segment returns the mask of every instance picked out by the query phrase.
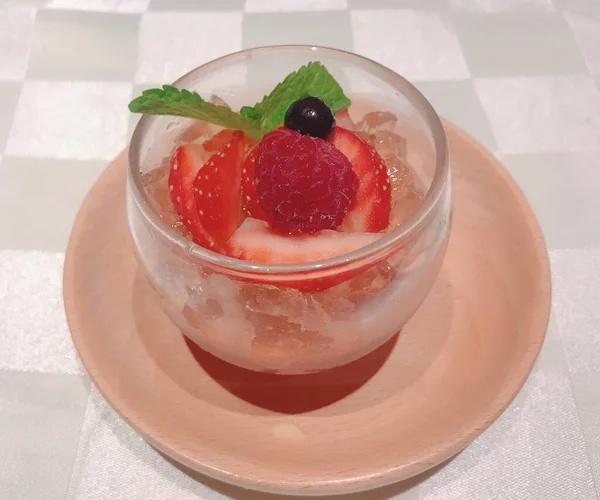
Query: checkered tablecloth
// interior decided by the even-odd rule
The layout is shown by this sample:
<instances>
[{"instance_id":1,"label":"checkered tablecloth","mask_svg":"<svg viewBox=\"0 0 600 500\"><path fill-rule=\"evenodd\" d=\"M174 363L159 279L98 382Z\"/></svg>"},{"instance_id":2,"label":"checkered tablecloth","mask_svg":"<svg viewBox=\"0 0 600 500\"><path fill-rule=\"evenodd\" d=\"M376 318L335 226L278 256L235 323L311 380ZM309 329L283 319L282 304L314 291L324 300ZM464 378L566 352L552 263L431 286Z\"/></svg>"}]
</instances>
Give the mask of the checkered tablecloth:
<instances>
[{"instance_id":1,"label":"checkered tablecloth","mask_svg":"<svg viewBox=\"0 0 600 500\"><path fill-rule=\"evenodd\" d=\"M449 464L418 484L391 487L346 499L459 500L599 500L600 480L600 0L0 0L0 500L109 500L274 499L278 497L247 492L206 479L191 478L155 452L113 412L90 383L72 345L62 306L61 277L65 246L79 203L106 164L125 146L135 121L125 107L132 96L145 88L170 81L199 64L234 50L266 44L307 43L343 48L374 58L415 82L442 115L457 123L495 152L524 189L541 222L550 251L554 286L552 320L543 352L524 389L499 421Z\"/></svg>"}]
</instances>

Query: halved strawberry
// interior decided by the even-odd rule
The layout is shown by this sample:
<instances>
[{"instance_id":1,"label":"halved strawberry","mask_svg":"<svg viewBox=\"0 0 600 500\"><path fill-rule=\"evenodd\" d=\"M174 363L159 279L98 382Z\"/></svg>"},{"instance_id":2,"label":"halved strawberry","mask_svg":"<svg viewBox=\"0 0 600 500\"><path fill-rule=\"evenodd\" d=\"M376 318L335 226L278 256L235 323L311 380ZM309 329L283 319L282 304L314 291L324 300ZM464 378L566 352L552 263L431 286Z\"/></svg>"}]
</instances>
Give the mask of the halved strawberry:
<instances>
[{"instance_id":1,"label":"halved strawberry","mask_svg":"<svg viewBox=\"0 0 600 500\"><path fill-rule=\"evenodd\" d=\"M255 165L256 149L253 149L247 157L242 167L241 194L243 216L261 220L267 220L266 214L258 202L257 188L255 182L256 178Z\"/></svg>"},{"instance_id":2,"label":"halved strawberry","mask_svg":"<svg viewBox=\"0 0 600 500\"><path fill-rule=\"evenodd\" d=\"M317 261L342 255L348 253L371 243L378 239L381 235L372 233L347 233L330 230L325 230L309 235L280 235L270 230L267 223L251 218L247 218L233 235L228 245L230 255L245 260L264 263L281 264L290 264Z\"/></svg>"},{"instance_id":3,"label":"halved strawberry","mask_svg":"<svg viewBox=\"0 0 600 500\"><path fill-rule=\"evenodd\" d=\"M378 232L387 229L389 224L391 205L391 191L386 167L384 162L375 149L355 134L341 127L335 127L330 135L328 140L349 159L359 179L359 186L356 198L356 202L345 217L341 227L341 231L354 232Z\"/></svg>"},{"instance_id":4,"label":"halved strawberry","mask_svg":"<svg viewBox=\"0 0 600 500\"><path fill-rule=\"evenodd\" d=\"M223 129L214 135L210 138L203 142L203 146L206 151L212 153L217 152L233 139L234 135L236 131L232 129ZM256 141L251 137L245 134L244 135L244 146L252 146Z\"/></svg>"},{"instance_id":5,"label":"halved strawberry","mask_svg":"<svg viewBox=\"0 0 600 500\"><path fill-rule=\"evenodd\" d=\"M168 179L170 198L176 211L191 234L192 239L198 244L210 248L215 246L214 238L207 232L203 225L196 207L193 188L193 183L198 171L202 168L208 156L202 146L198 144L185 144L176 149L171 159L171 165Z\"/></svg>"},{"instance_id":6,"label":"halved strawberry","mask_svg":"<svg viewBox=\"0 0 600 500\"><path fill-rule=\"evenodd\" d=\"M227 241L239 226L240 220L240 191L241 167L243 160L243 133L233 134L232 140L207 160L207 155L202 145L196 144L185 144L177 148L172 158L169 176L169 187L171 199L175 209L190 232L193 240L198 244L223 253Z\"/></svg>"},{"instance_id":7,"label":"halved strawberry","mask_svg":"<svg viewBox=\"0 0 600 500\"><path fill-rule=\"evenodd\" d=\"M238 228L241 222L241 204L240 191L242 164L244 160L244 136L242 132L236 131L233 135L231 141L227 143L216 153L212 156L198 172L193 183L193 191L196 207L201 223L208 234L213 238L215 251L223 251L228 240Z\"/></svg>"},{"instance_id":8,"label":"halved strawberry","mask_svg":"<svg viewBox=\"0 0 600 500\"><path fill-rule=\"evenodd\" d=\"M382 235L373 233L348 233L329 230L324 230L314 234L290 236L277 234L270 230L267 223L248 217L228 242L228 255L253 262L276 264L290 264L308 262L339 256L356 250L377 240ZM315 292L327 289L354 277L364 271L364 266L349 270L329 271L316 271L309 274L249 274L245 276L240 273L240 278L248 281L293 288L306 292Z\"/></svg>"}]
</instances>

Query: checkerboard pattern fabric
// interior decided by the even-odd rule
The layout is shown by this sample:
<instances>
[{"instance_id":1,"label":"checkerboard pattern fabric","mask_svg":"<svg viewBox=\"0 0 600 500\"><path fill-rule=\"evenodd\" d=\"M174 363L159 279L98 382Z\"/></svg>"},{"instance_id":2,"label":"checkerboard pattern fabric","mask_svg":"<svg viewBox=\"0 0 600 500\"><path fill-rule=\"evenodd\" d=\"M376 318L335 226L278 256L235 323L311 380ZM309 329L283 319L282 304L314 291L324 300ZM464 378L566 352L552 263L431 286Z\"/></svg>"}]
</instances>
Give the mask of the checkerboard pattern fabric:
<instances>
[{"instance_id":1,"label":"checkerboard pattern fabric","mask_svg":"<svg viewBox=\"0 0 600 500\"><path fill-rule=\"evenodd\" d=\"M423 480L346 497L350 499L398 498L404 500L600 500L600 79L600 2L596 0L0 0L0 343L0 499L65 500L274 499L278 497L248 492L207 479L192 478L153 450L111 410L88 379L71 342L62 306L61 277L65 246L79 204L106 164L126 145L133 123L126 106L133 94L152 85L168 82L195 66L226 53L264 44L304 43L348 49L380 61L413 81L442 115L460 125L497 155L525 191L542 225L550 251L554 285L552 318L546 344L533 372L517 399L494 425L451 462Z\"/></svg>"}]
</instances>

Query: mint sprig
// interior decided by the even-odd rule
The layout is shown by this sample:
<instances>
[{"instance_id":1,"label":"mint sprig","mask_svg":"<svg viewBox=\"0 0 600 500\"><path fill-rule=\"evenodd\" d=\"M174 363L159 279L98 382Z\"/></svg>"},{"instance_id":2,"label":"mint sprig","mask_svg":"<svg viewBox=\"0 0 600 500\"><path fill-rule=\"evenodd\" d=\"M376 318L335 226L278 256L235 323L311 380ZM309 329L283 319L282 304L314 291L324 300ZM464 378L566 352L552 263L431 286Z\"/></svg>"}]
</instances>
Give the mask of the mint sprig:
<instances>
[{"instance_id":1,"label":"mint sprig","mask_svg":"<svg viewBox=\"0 0 600 500\"><path fill-rule=\"evenodd\" d=\"M133 100L129 105L129 110L134 113L141 113L159 115L169 115L187 117L207 121L228 128L240 130L255 138L260 138L263 134L259 124L233 111L225 106L213 104L204 100L199 94L184 89L180 90L170 85L165 85L160 89L151 89L143 91L142 95Z\"/></svg>"},{"instance_id":2,"label":"mint sprig","mask_svg":"<svg viewBox=\"0 0 600 500\"><path fill-rule=\"evenodd\" d=\"M351 103L350 99L345 96L340 85L320 62L313 61L290 74L255 106L242 108L241 112L244 116L258 121L262 129L266 132L275 128L283 122L287 109L298 99L309 96L319 98L327 104L334 114L348 107Z\"/></svg>"},{"instance_id":3,"label":"mint sprig","mask_svg":"<svg viewBox=\"0 0 600 500\"><path fill-rule=\"evenodd\" d=\"M286 111L295 101L308 96L319 98L329 106L334 114L350 106L351 102L344 94L339 84L320 62L313 61L290 74L256 105L241 107L239 114L225 106L216 105L206 101L197 93L165 84L161 89L152 89L146 90L129 104L129 110L134 113L182 116L207 121L228 128L240 130L259 140L263 134L277 127L283 123Z\"/></svg>"}]
</instances>

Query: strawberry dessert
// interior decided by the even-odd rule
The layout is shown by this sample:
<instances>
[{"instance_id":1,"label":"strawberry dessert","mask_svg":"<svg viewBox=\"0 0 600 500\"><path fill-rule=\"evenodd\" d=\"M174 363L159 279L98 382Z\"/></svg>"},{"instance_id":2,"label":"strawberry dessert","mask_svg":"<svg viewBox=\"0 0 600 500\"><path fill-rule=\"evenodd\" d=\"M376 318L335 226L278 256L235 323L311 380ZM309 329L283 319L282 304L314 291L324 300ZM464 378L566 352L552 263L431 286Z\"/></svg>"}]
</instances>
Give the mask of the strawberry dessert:
<instances>
[{"instance_id":1,"label":"strawberry dessert","mask_svg":"<svg viewBox=\"0 0 600 500\"><path fill-rule=\"evenodd\" d=\"M356 114L354 106L325 66L313 61L288 76L258 103L235 112L218 96L206 101L196 93L170 86L146 91L129 105L132 112L193 118L180 130L167 157L142 176L147 195L165 223L198 246L224 256L261 265L289 265L308 264L345 255L372 244L416 213L424 194L407 163L405 141L396 130L397 116L383 109ZM341 349L335 337L327 332L332 326L346 328L348 345L362 340L351 319L336 325L338 318L349 318L368 306L373 294L389 288L412 258L410 247L390 258L376 260L366 265L307 279L293 274L227 277L201 266L196 269L197 283L190 283L180 306L185 318L184 331L201 345L231 361L250 368L297 373L319 368L319 355L325 361L328 348ZM237 338L252 338L247 346L240 342L240 350L251 350L238 357L224 354L227 344L235 343ZM304 366L302 359L310 354L311 362Z\"/></svg>"}]
</instances>

